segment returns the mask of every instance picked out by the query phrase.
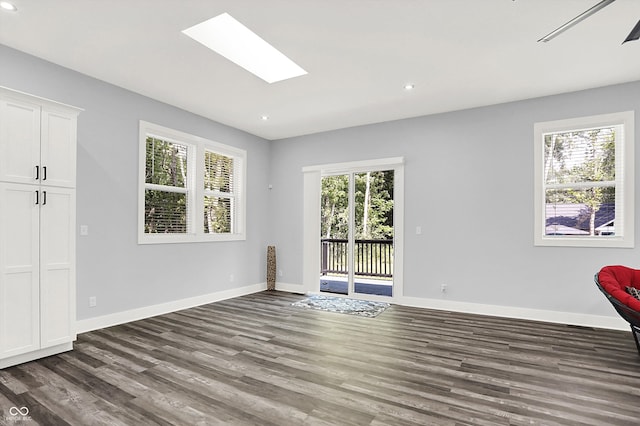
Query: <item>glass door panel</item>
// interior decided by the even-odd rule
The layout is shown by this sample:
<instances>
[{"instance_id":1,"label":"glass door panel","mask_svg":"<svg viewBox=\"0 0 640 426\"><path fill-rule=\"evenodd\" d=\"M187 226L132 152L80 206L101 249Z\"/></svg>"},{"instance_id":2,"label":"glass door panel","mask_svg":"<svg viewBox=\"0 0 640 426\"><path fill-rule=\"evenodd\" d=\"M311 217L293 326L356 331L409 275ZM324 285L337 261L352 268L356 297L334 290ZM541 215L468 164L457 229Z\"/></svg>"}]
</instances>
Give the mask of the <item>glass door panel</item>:
<instances>
[{"instance_id":1,"label":"glass door panel","mask_svg":"<svg viewBox=\"0 0 640 426\"><path fill-rule=\"evenodd\" d=\"M349 226L350 218L349 197L350 175L342 174L322 177L321 188L321 261L320 291L339 294L349 294L349 266L351 262L349 251Z\"/></svg>"},{"instance_id":2,"label":"glass door panel","mask_svg":"<svg viewBox=\"0 0 640 426\"><path fill-rule=\"evenodd\" d=\"M393 222L394 206L393 192L394 186L394 170L354 173L354 238L353 251L354 293L388 296L393 296L393 252L394 230Z\"/></svg>"}]
</instances>

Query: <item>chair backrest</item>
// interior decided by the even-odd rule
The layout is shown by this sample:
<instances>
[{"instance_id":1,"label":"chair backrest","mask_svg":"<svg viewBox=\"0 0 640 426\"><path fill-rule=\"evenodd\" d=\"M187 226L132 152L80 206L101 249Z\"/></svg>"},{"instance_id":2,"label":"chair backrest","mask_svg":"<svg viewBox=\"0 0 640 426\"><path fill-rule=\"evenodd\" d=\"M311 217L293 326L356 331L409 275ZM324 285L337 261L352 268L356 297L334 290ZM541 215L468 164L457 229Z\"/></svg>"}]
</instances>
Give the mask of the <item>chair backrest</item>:
<instances>
[{"instance_id":1,"label":"chair backrest","mask_svg":"<svg viewBox=\"0 0 640 426\"><path fill-rule=\"evenodd\" d=\"M640 328L640 312L634 310L623 303L619 300L614 297L605 290L599 281L599 272L594 277L594 281L599 289L605 296L614 307L619 314L628 322L632 325Z\"/></svg>"}]
</instances>

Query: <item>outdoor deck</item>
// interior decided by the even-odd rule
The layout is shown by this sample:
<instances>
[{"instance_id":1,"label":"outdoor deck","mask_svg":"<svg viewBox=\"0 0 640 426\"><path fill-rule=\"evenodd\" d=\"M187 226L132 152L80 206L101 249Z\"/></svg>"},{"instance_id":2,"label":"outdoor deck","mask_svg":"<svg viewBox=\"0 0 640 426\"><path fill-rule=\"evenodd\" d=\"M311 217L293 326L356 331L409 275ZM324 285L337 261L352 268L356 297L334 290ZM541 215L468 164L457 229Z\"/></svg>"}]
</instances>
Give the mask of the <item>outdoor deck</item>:
<instances>
[{"instance_id":1,"label":"outdoor deck","mask_svg":"<svg viewBox=\"0 0 640 426\"><path fill-rule=\"evenodd\" d=\"M393 282L389 280L355 277L354 281L355 293L385 296L391 297L393 294ZM347 276L327 276L320 276L320 291L337 294L348 294L347 284Z\"/></svg>"},{"instance_id":2,"label":"outdoor deck","mask_svg":"<svg viewBox=\"0 0 640 426\"><path fill-rule=\"evenodd\" d=\"M361 294L378 295L391 297L393 293L393 240L389 239L379 240L354 240L354 292ZM342 239L325 238L321 240L321 249L322 257L320 283L320 291L338 294L348 294L347 274L349 261L348 252L348 240Z\"/></svg>"}]
</instances>

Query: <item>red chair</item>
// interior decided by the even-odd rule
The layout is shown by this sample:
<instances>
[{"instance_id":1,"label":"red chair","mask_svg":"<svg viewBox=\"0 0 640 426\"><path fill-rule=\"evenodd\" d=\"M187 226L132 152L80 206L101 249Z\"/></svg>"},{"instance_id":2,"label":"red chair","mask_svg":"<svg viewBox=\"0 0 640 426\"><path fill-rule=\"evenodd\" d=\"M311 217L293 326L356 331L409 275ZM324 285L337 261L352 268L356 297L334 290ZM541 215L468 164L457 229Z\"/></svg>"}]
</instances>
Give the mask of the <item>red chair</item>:
<instances>
[{"instance_id":1,"label":"red chair","mask_svg":"<svg viewBox=\"0 0 640 426\"><path fill-rule=\"evenodd\" d=\"M598 287L620 315L624 319L630 324L632 333L639 353L640 353L640 301L627 292L626 287L629 286L640 290L640 270L633 269L625 266L616 265L614 266L605 266L596 274L594 278Z\"/></svg>"}]
</instances>

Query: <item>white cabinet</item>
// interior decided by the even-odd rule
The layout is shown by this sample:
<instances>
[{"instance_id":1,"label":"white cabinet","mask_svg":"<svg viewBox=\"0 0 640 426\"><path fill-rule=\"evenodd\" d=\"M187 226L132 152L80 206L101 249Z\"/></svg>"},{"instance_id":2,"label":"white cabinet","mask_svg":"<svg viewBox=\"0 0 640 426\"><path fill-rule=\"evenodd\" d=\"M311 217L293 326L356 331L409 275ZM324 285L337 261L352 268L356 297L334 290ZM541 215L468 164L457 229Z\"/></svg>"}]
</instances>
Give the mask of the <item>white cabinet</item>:
<instances>
[{"instance_id":1,"label":"white cabinet","mask_svg":"<svg viewBox=\"0 0 640 426\"><path fill-rule=\"evenodd\" d=\"M38 183L52 186L75 187L76 159L76 115L69 113L68 109L60 105L41 105L14 95L8 95L3 98L0 90L0 181L6 181L31 184Z\"/></svg>"},{"instance_id":2,"label":"white cabinet","mask_svg":"<svg viewBox=\"0 0 640 426\"><path fill-rule=\"evenodd\" d=\"M78 109L0 87L0 369L9 366L72 349L72 343L75 339L75 197L76 125Z\"/></svg>"},{"instance_id":3,"label":"white cabinet","mask_svg":"<svg viewBox=\"0 0 640 426\"><path fill-rule=\"evenodd\" d=\"M40 129L41 107L33 103L16 99L12 97L3 97L0 93L0 181L32 184L39 182L40 154Z\"/></svg>"},{"instance_id":4,"label":"white cabinet","mask_svg":"<svg viewBox=\"0 0 640 426\"><path fill-rule=\"evenodd\" d=\"M35 205L35 189L30 185L7 183L0 182L0 358L5 358L40 349L39 320L40 299L39 260L39 206Z\"/></svg>"},{"instance_id":5,"label":"white cabinet","mask_svg":"<svg viewBox=\"0 0 640 426\"><path fill-rule=\"evenodd\" d=\"M76 116L60 110L49 107L42 110L41 117L41 175L42 183L51 186L57 186L75 188L76 184Z\"/></svg>"},{"instance_id":6,"label":"white cabinet","mask_svg":"<svg viewBox=\"0 0 640 426\"><path fill-rule=\"evenodd\" d=\"M40 208L40 343L43 348L75 340L75 310L76 306L75 289L75 190L66 188L43 187Z\"/></svg>"}]
</instances>

